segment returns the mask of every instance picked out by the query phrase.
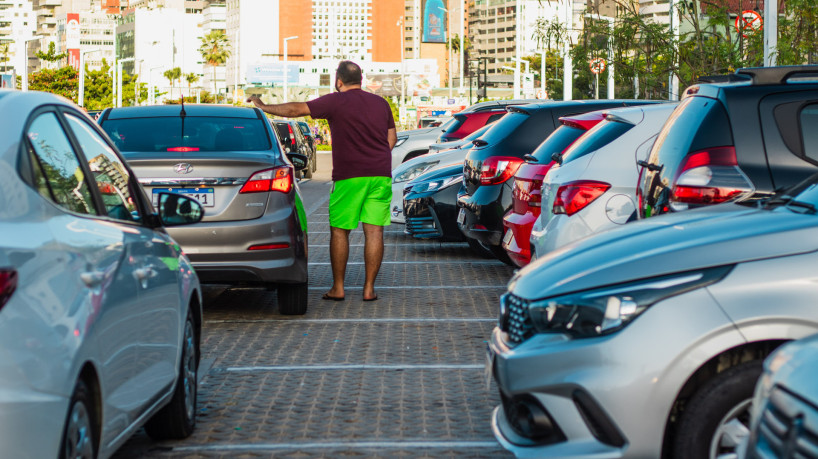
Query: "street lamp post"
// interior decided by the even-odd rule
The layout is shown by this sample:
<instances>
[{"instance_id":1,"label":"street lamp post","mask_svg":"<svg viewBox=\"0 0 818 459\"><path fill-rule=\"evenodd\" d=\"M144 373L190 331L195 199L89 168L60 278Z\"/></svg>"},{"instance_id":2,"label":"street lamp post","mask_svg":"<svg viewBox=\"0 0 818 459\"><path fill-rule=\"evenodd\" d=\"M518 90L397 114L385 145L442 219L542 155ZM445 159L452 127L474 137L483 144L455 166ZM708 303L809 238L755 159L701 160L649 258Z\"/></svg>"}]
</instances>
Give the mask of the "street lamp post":
<instances>
[{"instance_id":1,"label":"street lamp post","mask_svg":"<svg viewBox=\"0 0 818 459\"><path fill-rule=\"evenodd\" d=\"M27 46L28 42L33 41L39 40L46 37L41 35L37 35L28 39L23 40L24 56L24 66L22 75L21 88L22 91L28 91L28 50Z\"/></svg>"},{"instance_id":2,"label":"street lamp post","mask_svg":"<svg viewBox=\"0 0 818 459\"><path fill-rule=\"evenodd\" d=\"M672 37L672 41L674 49L674 67L678 61L678 44L680 35L679 26L679 15L677 3L677 0L669 0L669 24ZM671 73L669 77L668 88L669 89L668 100L677 100L678 96L679 80L678 76L675 71L672 69Z\"/></svg>"},{"instance_id":3,"label":"street lamp post","mask_svg":"<svg viewBox=\"0 0 818 459\"><path fill-rule=\"evenodd\" d=\"M155 88L154 88L152 75L154 70L163 68L163 66L156 66L158 67L153 67L149 69L149 92L148 101L149 105L153 105L156 103L155 94Z\"/></svg>"},{"instance_id":4,"label":"street lamp post","mask_svg":"<svg viewBox=\"0 0 818 459\"><path fill-rule=\"evenodd\" d=\"M562 5L564 6L563 17L567 37L564 41L563 46L563 100L571 100L573 91L573 64L569 44L571 35L573 31L573 0L563 0Z\"/></svg>"},{"instance_id":5,"label":"street lamp post","mask_svg":"<svg viewBox=\"0 0 818 459\"><path fill-rule=\"evenodd\" d=\"M99 49L80 51L79 67L80 65L79 74L79 83L78 100L78 104L80 107L84 107L84 98L85 86L84 82L85 76L85 55L90 53L102 51Z\"/></svg>"},{"instance_id":6,"label":"street lamp post","mask_svg":"<svg viewBox=\"0 0 818 459\"><path fill-rule=\"evenodd\" d=\"M460 11L460 32L459 36L460 40L459 67L459 95L462 97L464 93L464 54L465 50L464 45L464 7L462 2L459 7Z\"/></svg>"},{"instance_id":7,"label":"street lamp post","mask_svg":"<svg viewBox=\"0 0 818 459\"><path fill-rule=\"evenodd\" d=\"M518 99L521 97L520 72L520 67L523 35L521 32L523 28L522 25L522 21L523 13L521 8L523 3L519 0L516 0L515 12L516 20L516 32L517 30L515 41L516 47L514 73L513 94L513 98Z\"/></svg>"},{"instance_id":8,"label":"street lamp post","mask_svg":"<svg viewBox=\"0 0 818 459\"><path fill-rule=\"evenodd\" d=\"M283 87L284 95L283 100L285 103L288 102L288 41L299 38L296 36L292 36L283 39L284 49L284 79Z\"/></svg>"},{"instance_id":9,"label":"street lamp post","mask_svg":"<svg viewBox=\"0 0 818 459\"><path fill-rule=\"evenodd\" d=\"M547 51L543 51L537 53L541 55L541 69L540 73L541 81L541 90L544 98L548 98L546 96L546 65Z\"/></svg>"}]
</instances>

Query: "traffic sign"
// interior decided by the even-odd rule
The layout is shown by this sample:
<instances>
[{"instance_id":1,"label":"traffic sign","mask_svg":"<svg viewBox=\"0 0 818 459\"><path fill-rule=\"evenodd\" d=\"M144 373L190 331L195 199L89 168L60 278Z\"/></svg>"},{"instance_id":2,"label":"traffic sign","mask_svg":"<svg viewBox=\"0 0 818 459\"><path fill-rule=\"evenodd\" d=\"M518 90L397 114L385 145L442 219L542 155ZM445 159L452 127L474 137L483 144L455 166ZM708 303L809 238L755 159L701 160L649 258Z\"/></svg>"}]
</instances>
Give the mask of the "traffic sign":
<instances>
[{"instance_id":1,"label":"traffic sign","mask_svg":"<svg viewBox=\"0 0 818 459\"><path fill-rule=\"evenodd\" d=\"M590 61L590 69L592 73L596 74L600 74L605 70L606 64L605 59L601 58L596 58Z\"/></svg>"},{"instance_id":2,"label":"traffic sign","mask_svg":"<svg viewBox=\"0 0 818 459\"><path fill-rule=\"evenodd\" d=\"M742 34L742 36L746 38L763 29L763 20L760 14L753 10L745 10L736 18L735 25L737 31Z\"/></svg>"}]
</instances>

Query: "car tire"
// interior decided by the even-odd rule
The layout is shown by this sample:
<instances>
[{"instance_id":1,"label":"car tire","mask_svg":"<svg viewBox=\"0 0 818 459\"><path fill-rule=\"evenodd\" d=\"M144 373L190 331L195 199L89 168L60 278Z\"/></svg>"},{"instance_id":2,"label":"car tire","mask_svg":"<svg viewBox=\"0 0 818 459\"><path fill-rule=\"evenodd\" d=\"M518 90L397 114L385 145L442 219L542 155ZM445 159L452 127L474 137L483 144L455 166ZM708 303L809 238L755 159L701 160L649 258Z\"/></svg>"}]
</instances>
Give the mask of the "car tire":
<instances>
[{"instance_id":1,"label":"car tire","mask_svg":"<svg viewBox=\"0 0 818 459\"><path fill-rule=\"evenodd\" d=\"M722 454L735 453L736 441L741 439L743 434L749 434L749 418L752 399L757 381L762 373L762 360L753 360L725 370L704 384L690 399L678 422L673 442L672 458L714 458Z\"/></svg>"},{"instance_id":2,"label":"car tire","mask_svg":"<svg viewBox=\"0 0 818 459\"><path fill-rule=\"evenodd\" d=\"M487 259L494 258L494 255L488 246L475 239L466 237L466 240L472 252L481 257Z\"/></svg>"},{"instance_id":3,"label":"car tire","mask_svg":"<svg viewBox=\"0 0 818 459\"><path fill-rule=\"evenodd\" d=\"M96 457L97 451L96 433L94 429L95 422L94 413L91 407L96 405L92 402L91 393L84 381L80 380L75 386L69 406L69 411L64 426L59 458L64 459L71 459L79 457L84 457L92 458Z\"/></svg>"},{"instance_id":4,"label":"car tire","mask_svg":"<svg viewBox=\"0 0 818 459\"><path fill-rule=\"evenodd\" d=\"M310 157L312 158L309 158L308 163L305 169L302 170L303 176L306 178L312 178L313 174L313 168L312 164L314 161L314 157Z\"/></svg>"},{"instance_id":5,"label":"car tire","mask_svg":"<svg viewBox=\"0 0 818 459\"><path fill-rule=\"evenodd\" d=\"M278 308L281 315L303 315L307 312L308 302L308 281L303 283L285 284L279 284L277 287Z\"/></svg>"},{"instance_id":6,"label":"car tire","mask_svg":"<svg viewBox=\"0 0 818 459\"><path fill-rule=\"evenodd\" d=\"M317 150L315 151L313 151L312 160L312 172L316 172L317 170Z\"/></svg>"},{"instance_id":7,"label":"car tire","mask_svg":"<svg viewBox=\"0 0 818 459\"><path fill-rule=\"evenodd\" d=\"M180 361L179 375L175 385L173 397L169 403L148 420L145 426L146 432L153 440L182 439L191 435L195 427L198 382L199 342L196 335L191 313L189 312L185 322Z\"/></svg>"}]
</instances>

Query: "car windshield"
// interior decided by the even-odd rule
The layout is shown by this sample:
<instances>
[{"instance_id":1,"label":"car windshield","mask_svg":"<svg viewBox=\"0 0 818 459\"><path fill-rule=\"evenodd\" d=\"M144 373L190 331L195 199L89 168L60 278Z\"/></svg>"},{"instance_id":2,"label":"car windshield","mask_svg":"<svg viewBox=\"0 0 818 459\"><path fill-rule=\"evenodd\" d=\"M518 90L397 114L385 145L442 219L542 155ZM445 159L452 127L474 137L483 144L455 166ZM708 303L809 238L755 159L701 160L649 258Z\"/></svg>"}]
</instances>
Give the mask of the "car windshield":
<instances>
[{"instance_id":1,"label":"car windshield","mask_svg":"<svg viewBox=\"0 0 818 459\"><path fill-rule=\"evenodd\" d=\"M309 126L305 125L299 123L298 125L303 135L309 135L311 134Z\"/></svg>"},{"instance_id":2,"label":"car windshield","mask_svg":"<svg viewBox=\"0 0 818 459\"><path fill-rule=\"evenodd\" d=\"M207 152L240 151L262 151L271 149L271 144L262 119L252 118L193 117L175 117L127 118L106 120L101 126L122 152L202 151Z\"/></svg>"}]
</instances>

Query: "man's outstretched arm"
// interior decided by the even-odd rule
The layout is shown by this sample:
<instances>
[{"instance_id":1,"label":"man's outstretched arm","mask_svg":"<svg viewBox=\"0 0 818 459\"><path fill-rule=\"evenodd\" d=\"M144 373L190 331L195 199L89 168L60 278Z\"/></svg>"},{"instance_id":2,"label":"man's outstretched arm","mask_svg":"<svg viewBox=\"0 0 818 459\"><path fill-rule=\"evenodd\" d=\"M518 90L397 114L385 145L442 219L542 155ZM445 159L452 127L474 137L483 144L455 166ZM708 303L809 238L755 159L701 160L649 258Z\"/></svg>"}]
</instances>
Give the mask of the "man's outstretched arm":
<instances>
[{"instance_id":1,"label":"man's outstretched arm","mask_svg":"<svg viewBox=\"0 0 818 459\"><path fill-rule=\"evenodd\" d=\"M292 102L280 104L264 104L257 95L249 96L246 102L253 103L258 108L265 112L273 115L292 118L292 117L309 116L311 113L308 105L303 102Z\"/></svg>"}]
</instances>

